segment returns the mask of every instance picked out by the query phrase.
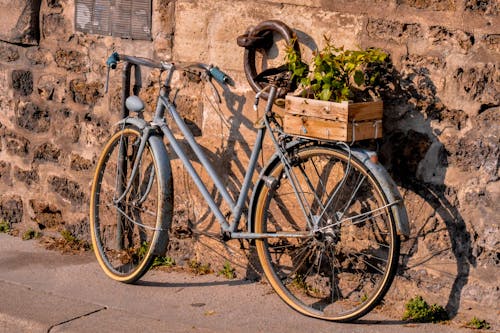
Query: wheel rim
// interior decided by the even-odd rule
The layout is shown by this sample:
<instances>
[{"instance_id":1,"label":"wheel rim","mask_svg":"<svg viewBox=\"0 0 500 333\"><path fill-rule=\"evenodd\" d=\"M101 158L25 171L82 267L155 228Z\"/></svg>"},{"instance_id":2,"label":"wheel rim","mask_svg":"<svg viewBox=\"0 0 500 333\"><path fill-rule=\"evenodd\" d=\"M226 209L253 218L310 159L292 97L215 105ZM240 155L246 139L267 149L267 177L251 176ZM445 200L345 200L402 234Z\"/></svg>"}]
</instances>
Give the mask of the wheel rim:
<instances>
[{"instance_id":1,"label":"wheel rim","mask_svg":"<svg viewBox=\"0 0 500 333\"><path fill-rule=\"evenodd\" d=\"M131 170L134 163L140 137L140 133L132 129L124 129L113 136L107 144L99 161L93 185L91 203L91 216L92 238L94 251L101 266L109 277L125 282L132 282L139 278L149 266L152 259L152 254L158 235L156 231L159 212L160 194L155 162L148 144L144 152L139 167L139 171L133 182L132 190L119 202L115 202L120 196L116 189L124 189L131 175ZM120 163L120 147L125 153ZM118 172L119 169L127 169L126 173Z\"/></svg>"},{"instance_id":2,"label":"wheel rim","mask_svg":"<svg viewBox=\"0 0 500 333\"><path fill-rule=\"evenodd\" d=\"M348 163L345 155L335 150L315 147L299 151L293 166L306 201L306 212L310 217L309 226L296 200L296 196L280 164L270 174L277 183L272 187L265 187L259 197L256 212L256 232L263 232L315 230L309 238L273 238L257 242L257 250L266 275L278 294L295 309L307 315L331 320L346 321L360 317L372 309L384 295L391 282L397 260L398 244L393 221L381 191L366 170L353 160Z\"/></svg>"}]
</instances>

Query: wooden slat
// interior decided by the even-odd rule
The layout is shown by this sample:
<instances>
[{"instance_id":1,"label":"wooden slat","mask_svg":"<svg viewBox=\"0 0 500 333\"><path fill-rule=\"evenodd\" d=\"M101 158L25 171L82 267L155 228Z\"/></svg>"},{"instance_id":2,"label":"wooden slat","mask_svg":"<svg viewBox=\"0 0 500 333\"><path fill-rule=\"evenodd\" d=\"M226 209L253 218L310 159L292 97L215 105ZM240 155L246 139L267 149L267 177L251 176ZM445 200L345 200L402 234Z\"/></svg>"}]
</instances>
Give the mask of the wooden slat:
<instances>
[{"instance_id":1,"label":"wooden slat","mask_svg":"<svg viewBox=\"0 0 500 333\"><path fill-rule=\"evenodd\" d=\"M297 116L298 115L285 114L284 121L284 131L287 133L304 137L317 138L326 140L351 142L353 138L353 123L341 122L313 117ZM382 123L379 121L368 121L366 122L359 122L354 124L355 133L354 134L355 141L382 137Z\"/></svg>"},{"instance_id":2,"label":"wooden slat","mask_svg":"<svg viewBox=\"0 0 500 333\"><path fill-rule=\"evenodd\" d=\"M340 103L310 99L292 96L287 95L285 101L285 109L287 113L298 115L304 115L340 121L350 121L354 120L359 121L379 119L382 119L383 111L383 102L379 101L355 103L344 102Z\"/></svg>"},{"instance_id":3,"label":"wooden slat","mask_svg":"<svg viewBox=\"0 0 500 333\"><path fill-rule=\"evenodd\" d=\"M376 122L368 121L366 122L355 123L355 131L354 133L355 137L355 141L364 140L368 139L381 138L383 133L382 132L382 122ZM352 124L350 123L348 127L346 141L349 142L353 141L353 137Z\"/></svg>"},{"instance_id":4,"label":"wooden slat","mask_svg":"<svg viewBox=\"0 0 500 333\"><path fill-rule=\"evenodd\" d=\"M285 109L287 113L298 115L304 115L340 121L348 121L348 102L342 103L328 102L319 100L309 99L292 96L287 95L285 99Z\"/></svg>"},{"instance_id":5,"label":"wooden slat","mask_svg":"<svg viewBox=\"0 0 500 333\"><path fill-rule=\"evenodd\" d=\"M307 117L285 114L284 123L284 131L287 133L308 137L319 138L330 140L345 141L347 138L347 122L340 122L312 117Z\"/></svg>"},{"instance_id":6,"label":"wooden slat","mask_svg":"<svg viewBox=\"0 0 500 333\"><path fill-rule=\"evenodd\" d=\"M349 109L348 116L349 122L352 122L353 120L360 121L382 119L383 113L383 101L375 101L373 102L353 103L349 104Z\"/></svg>"}]
</instances>

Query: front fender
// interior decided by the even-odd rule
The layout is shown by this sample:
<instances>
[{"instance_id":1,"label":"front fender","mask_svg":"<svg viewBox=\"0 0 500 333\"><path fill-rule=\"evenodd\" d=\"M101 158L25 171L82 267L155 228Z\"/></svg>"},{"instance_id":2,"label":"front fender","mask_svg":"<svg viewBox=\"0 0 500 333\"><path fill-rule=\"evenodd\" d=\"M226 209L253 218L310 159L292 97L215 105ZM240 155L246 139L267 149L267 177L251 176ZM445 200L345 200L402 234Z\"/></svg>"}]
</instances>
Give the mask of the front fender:
<instances>
[{"instance_id":1,"label":"front fender","mask_svg":"<svg viewBox=\"0 0 500 333\"><path fill-rule=\"evenodd\" d=\"M132 125L141 130L142 130L147 126L147 122L143 119L132 117L126 117L128 118L124 118L114 124L114 126L121 127L122 127L125 125Z\"/></svg>"},{"instance_id":2,"label":"front fender","mask_svg":"<svg viewBox=\"0 0 500 333\"><path fill-rule=\"evenodd\" d=\"M156 227L160 230L156 234L156 246L153 251L154 255L161 256L165 255L167 249L169 238L168 230L170 229L173 213L173 179L170 158L163 142L163 138L160 131L153 130L147 140L152 152L158 172L157 180L160 184L162 190L160 207L160 225ZM150 125L145 120L133 117L127 117L114 124L120 128L130 124L141 131Z\"/></svg>"}]
</instances>

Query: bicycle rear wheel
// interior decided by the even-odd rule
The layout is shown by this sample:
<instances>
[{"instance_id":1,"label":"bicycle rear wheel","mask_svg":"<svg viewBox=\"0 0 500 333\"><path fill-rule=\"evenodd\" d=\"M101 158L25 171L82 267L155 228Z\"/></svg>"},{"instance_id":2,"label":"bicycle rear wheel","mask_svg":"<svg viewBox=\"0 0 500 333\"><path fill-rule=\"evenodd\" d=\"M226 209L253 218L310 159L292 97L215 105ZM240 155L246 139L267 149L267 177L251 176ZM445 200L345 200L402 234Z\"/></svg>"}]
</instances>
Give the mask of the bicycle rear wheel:
<instances>
[{"instance_id":1,"label":"bicycle rear wheel","mask_svg":"<svg viewBox=\"0 0 500 333\"><path fill-rule=\"evenodd\" d=\"M162 222L165 217L164 201L165 191L162 187L162 182L157 179L161 174L151 146L148 142L138 163L138 171L131 183L130 191L125 191L130 179L133 166L137 159L138 151L141 141L141 134L136 128L128 127L116 132L107 143L98 162L94 178L91 195L90 221L93 249L100 265L107 275L113 279L127 283L135 282L146 272L152 263L161 237L168 237Z\"/></svg>"},{"instance_id":2,"label":"bicycle rear wheel","mask_svg":"<svg viewBox=\"0 0 500 333\"><path fill-rule=\"evenodd\" d=\"M284 165L277 160L266 175L266 183L256 195L254 227L257 233L273 232L288 233L282 237L256 240L258 256L267 279L282 299L294 309L308 316L335 321L351 321L364 315L376 306L388 290L395 274L399 255L399 237L396 233L395 222L389 208L389 203L376 179L361 163L344 151L328 146L314 145L298 149L291 158L291 177L287 176ZM289 178L295 178L302 206L298 200Z\"/></svg>"}]
</instances>

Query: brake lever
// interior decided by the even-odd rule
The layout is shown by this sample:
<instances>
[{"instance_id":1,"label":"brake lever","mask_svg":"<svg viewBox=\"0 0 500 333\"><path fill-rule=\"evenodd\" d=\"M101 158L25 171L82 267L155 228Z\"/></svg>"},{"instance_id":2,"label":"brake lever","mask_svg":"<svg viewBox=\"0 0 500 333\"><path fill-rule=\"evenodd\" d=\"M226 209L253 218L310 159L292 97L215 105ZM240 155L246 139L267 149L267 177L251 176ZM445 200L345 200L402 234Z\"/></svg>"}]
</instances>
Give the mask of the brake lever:
<instances>
[{"instance_id":1,"label":"brake lever","mask_svg":"<svg viewBox=\"0 0 500 333\"><path fill-rule=\"evenodd\" d=\"M107 66L107 73L106 77L105 90L105 94L109 93L108 92L109 82L110 72L110 68L111 70L110 66Z\"/></svg>"},{"instance_id":2,"label":"brake lever","mask_svg":"<svg viewBox=\"0 0 500 333\"><path fill-rule=\"evenodd\" d=\"M209 75L207 74L203 74L203 75L206 80L210 85L213 92L214 97L219 104L222 103L222 100L219 93L211 79Z\"/></svg>"},{"instance_id":3,"label":"brake lever","mask_svg":"<svg viewBox=\"0 0 500 333\"><path fill-rule=\"evenodd\" d=\"M215 86L211 80L209 80L209 82L212 88L214 96L216 99L217 103L222 103L222 100L218 91Z\"/></svg>"},{"instance_id":4,"label":"brake lever","mask_svg":"<svg viewBox=\"0 0 500 333\"><path fill-rule=\"evenodd\" d=\"M110 70L112 69L116 69L117 65L117 63L120 59L120 57L118 53L117 52L113 52L108 58L106 62L107 68L107 72L105 88L105 93L108 93L109 82Z\"/></svg>"}]
</instances>

